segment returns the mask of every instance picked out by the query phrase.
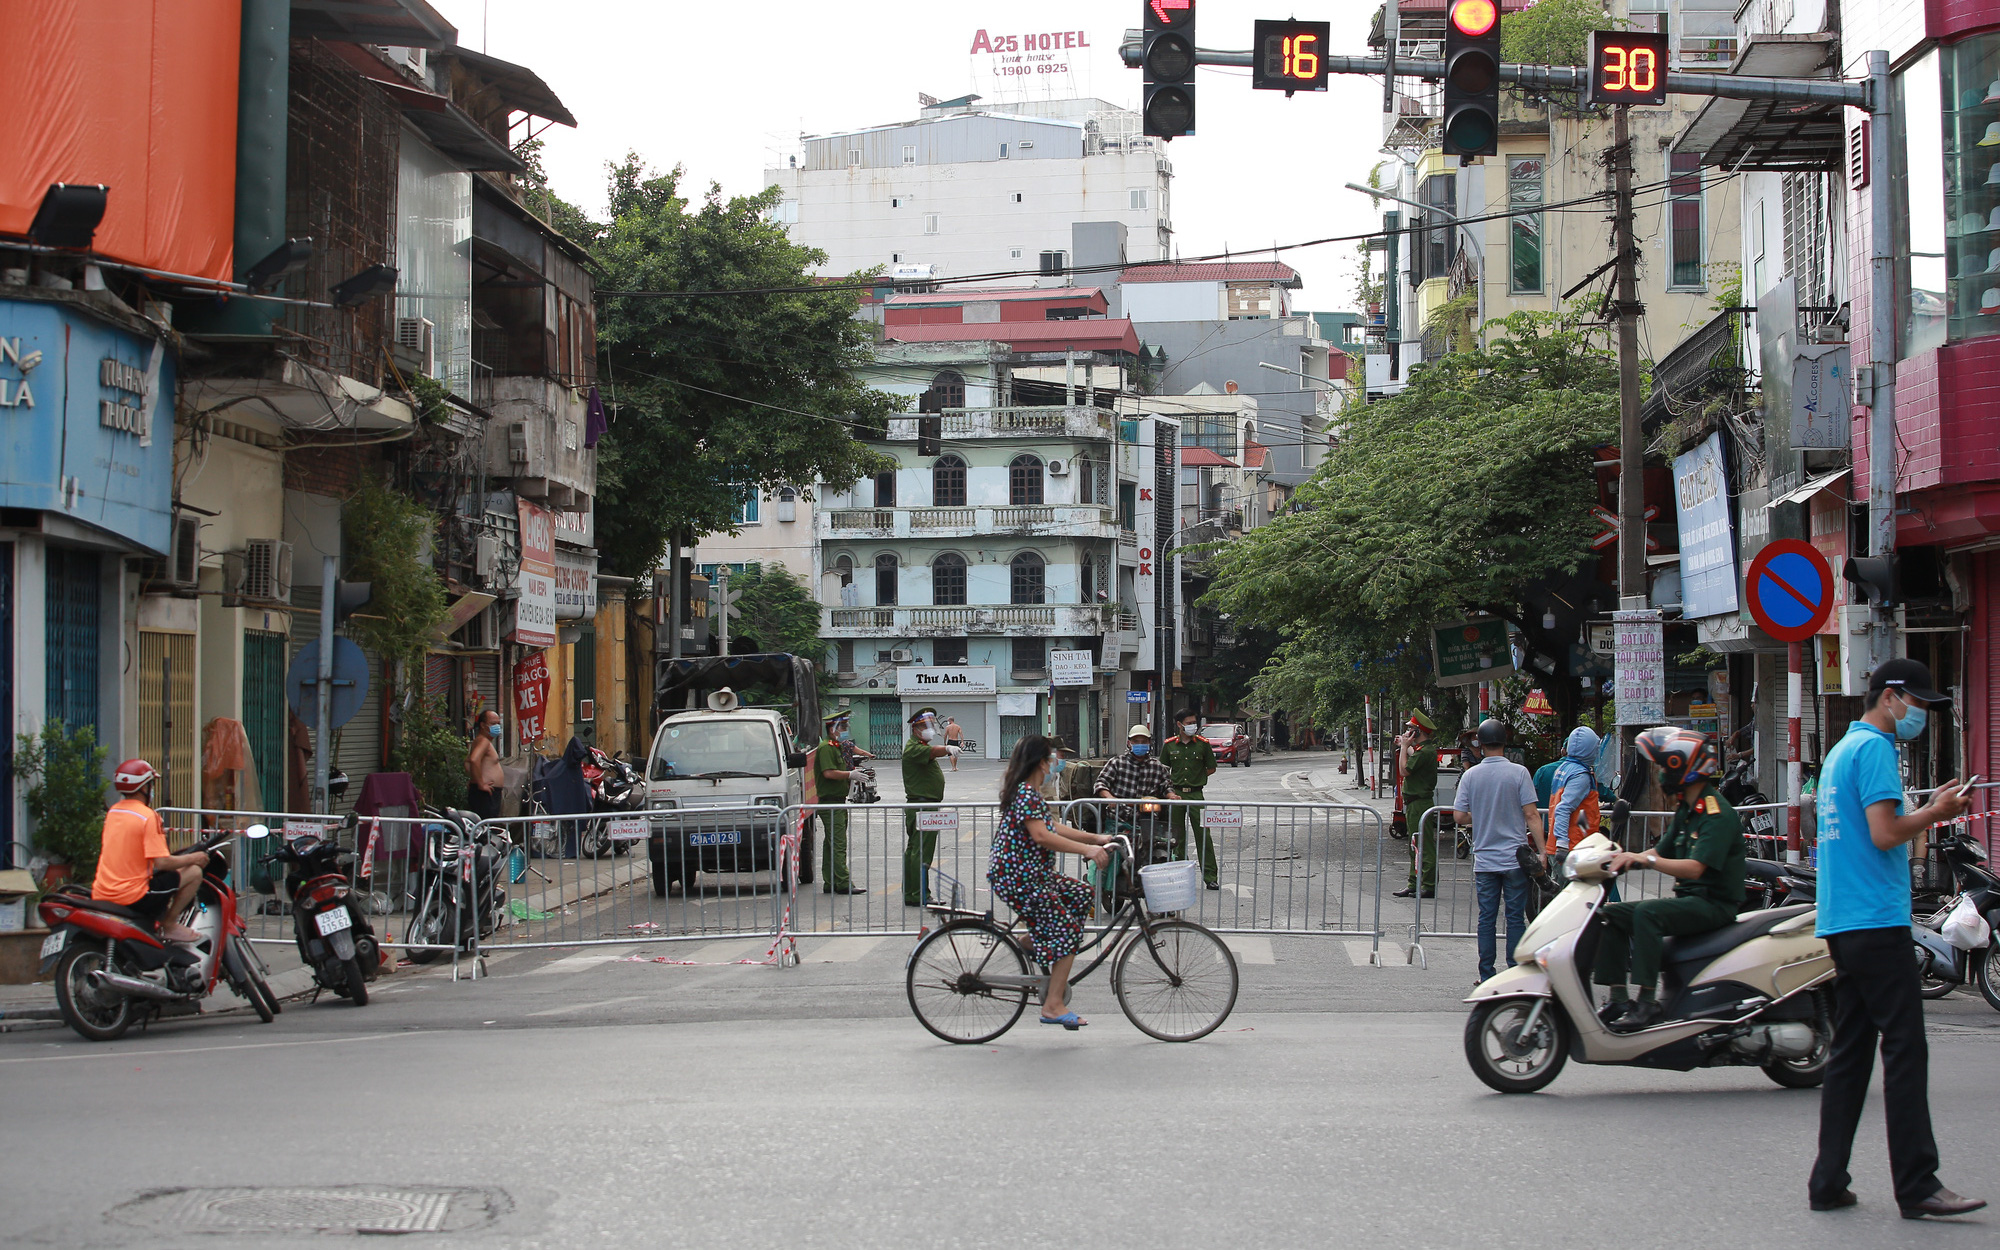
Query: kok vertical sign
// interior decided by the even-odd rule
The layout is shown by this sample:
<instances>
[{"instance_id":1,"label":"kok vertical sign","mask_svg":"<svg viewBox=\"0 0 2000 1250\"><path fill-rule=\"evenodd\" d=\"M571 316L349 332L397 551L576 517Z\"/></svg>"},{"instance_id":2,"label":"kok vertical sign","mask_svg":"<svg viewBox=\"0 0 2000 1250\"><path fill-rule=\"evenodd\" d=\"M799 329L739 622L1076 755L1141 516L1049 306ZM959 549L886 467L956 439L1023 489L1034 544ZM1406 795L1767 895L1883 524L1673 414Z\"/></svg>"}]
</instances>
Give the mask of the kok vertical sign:
<instances>
[{"instance_id":1,"label":"kok vertical sign","mask_svg":"<svg viewBox=\"0 0 2000 1250\"><path fill-rule=\"evenodd\" d=\"M541 648L557 643L556 622L554 517L551 511L522 499L518 504L521 555L518 573L515 628L510 641Z\"/></svg>"},{"instance_id":2,"label":"kok vertical sign","mask_svg":"<svg viewBox=\"0 0 2000 1250\"><path fill-rule=\"evenodd\" d=\"M1737 613L1738 600L1734 542L1720 435L1719 431L1673 461L1681 561L1681 588L1684 617L1691 619Z\"/></svg>"},{"instance_id":3,"label":"kok vertical sign","mask_svg":"<svg viewBox=\"0 0 2000 1250\"><path fill-rule=\"evenodd\" d=\"M1614 611L1615 647L1614 659L1616 719L1618 724L1652 726L1665 722L1665 677L1663 623L1658 610Z\"/></svg>"},{"instance_id":4,"label":"kok vertical sign","mask_svg":"<svg viewBox=\"0 0 2000 1250\"><path fill-rule=\"evenodd\" d=\"M545 735L549 685L549 674L542 653L534 653L519 662L513 670L514 703L520 740L525 744L536 744Z\"/></svg>"}]
</instances>

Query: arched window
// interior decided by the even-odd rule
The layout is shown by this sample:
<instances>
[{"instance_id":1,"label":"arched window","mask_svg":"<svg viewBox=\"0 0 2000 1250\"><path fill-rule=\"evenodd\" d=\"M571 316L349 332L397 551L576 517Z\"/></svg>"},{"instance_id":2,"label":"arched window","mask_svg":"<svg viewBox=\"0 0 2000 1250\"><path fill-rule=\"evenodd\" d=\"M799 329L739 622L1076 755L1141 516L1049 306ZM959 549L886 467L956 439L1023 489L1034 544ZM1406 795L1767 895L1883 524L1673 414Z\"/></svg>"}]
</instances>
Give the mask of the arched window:
<instances>
[{"instance_id":1,"label":"arched window","mask_svg":"<svg viewBox=\"0 0 2000 1250\"><path fill-rule=\"evenodd\" d=\"M854 569L852 557L846 554L841 554L835 559L833 568L840 587L845 587L853 585Z\"/></svg>"},{"instance_id":2,"label":"arched window","mask_svg":"<svg viewBox=\"0 0 2000 1250\"><path fill-rule=\"evenodd\" d=\"M937 396L939 408L964 408L966 397L966 384L962 374L955 370L945 370L935 375L930 388Z\"/></svg>"},{"instance_id":3,"label":"arched window","mask_svg":"<svg viewBox=\"0 0 2000 1250\"><path fill-rule=\"evenodd\" d=\"M877 606L895 606L898 602L898 561L894 554L884 553L875 558L876 591L875 602Z\"/></svg>"},{"instance_id":4,"label":"arched window","mask_svg":"<svg viewBox=\"0 0 2000 1250\"><path fill-rule=\"evenodd\" d=\"M964 605L967 601L967 563L963 556L956 553L946 552L935 557L931 564L933 584L933 603L939 605Z\"/></svg>"},{"instance_id":5,"label":"arched window","mask_svg":"<svg viewBox=\"0 0 2000 1250\"><path fill-rule=\"evenodd\" d=\"M1031 454L1023 454L1015 458L1010 465L1010 504L1017 506L1042 504L1044 500L1044 467L1041 460Z\"/></svg>"},{"instance_id":6,"label":"arched window","mask_svg":"<svg viewBox=\"0 0 2000 1250\"><path fill-rule=\"evenodd\" d=\"M939 507L965 507L967 499L967 466L962 459L954 455L944 455L933 463L933 505Z\"/></svg>"},{"instance_id":7,"label":"arched window","mask_svg":"<svg viewBox=\"0 0 2000 1250\"><path fill-rule=\"evenodd\" d=\"M1033 552L1022 552L1011 560L1011 604L1041 604L1045 602L1046 570L1042 557Z\"/></svg>"}]
</instances>

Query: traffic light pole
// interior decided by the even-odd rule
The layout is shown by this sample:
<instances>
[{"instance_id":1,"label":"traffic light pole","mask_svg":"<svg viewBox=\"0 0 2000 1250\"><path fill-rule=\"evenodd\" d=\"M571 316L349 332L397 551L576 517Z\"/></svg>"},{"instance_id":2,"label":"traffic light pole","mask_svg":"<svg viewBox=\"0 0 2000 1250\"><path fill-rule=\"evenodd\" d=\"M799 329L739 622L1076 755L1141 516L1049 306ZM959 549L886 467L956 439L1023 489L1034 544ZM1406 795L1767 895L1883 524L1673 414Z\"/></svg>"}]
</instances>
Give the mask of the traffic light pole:
<instances>
[{"instance_id":1,"label":"traffic light pole","mask_svg":"<svg viewBox=\"0 0 2000 1250\"><path fill-rule=\"evenodd\" d=\"M334 625L338 607L337 565L334 556L324 556L323 561L323 580L319 627L319 649L316 682L317 703L314 738L312 804L314 813L326 814L330 807L328 792L333 674Z\"/></svg>"},{"instance_id":2,"label":"traffic light pole","mask_svg":"<svg viewBox=\"0 0 2000 1250\"><path fill-rule=\"evenodd\" d=\"M1621 609L1629 611L1646 608L1643 466L1643 435L1640 412L1637 320L1641 310L1637 292L1631 152L1628 125L1628 106L1614 106L1614 137L1610 154L1614 189L1613 236L1616 296L1614 309L1619 380L1620 473L1618 504L1620 527L1618 582Z\"/></svg>"}]
</instances>

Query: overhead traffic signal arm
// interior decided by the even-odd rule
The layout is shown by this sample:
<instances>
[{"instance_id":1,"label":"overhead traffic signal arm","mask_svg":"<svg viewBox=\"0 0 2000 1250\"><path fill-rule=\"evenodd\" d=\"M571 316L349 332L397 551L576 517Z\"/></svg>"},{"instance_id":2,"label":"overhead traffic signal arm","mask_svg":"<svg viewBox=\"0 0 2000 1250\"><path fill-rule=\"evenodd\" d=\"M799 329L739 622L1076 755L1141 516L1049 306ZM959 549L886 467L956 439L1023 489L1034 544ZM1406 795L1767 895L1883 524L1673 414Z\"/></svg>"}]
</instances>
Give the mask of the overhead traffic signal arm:
<instances>
[{"instance_id":1,"label":"overhead traffic signal arm","mask_svg":"<svg viewBox=\"0 0 2000 1250\"><path fill-rule=\"evenodd\" d=\"M1443 94L1443 152L1448 155L1491 155L1497 153L1501 49L1501 23L1499 0L1451 0L1444 40L1445 68Z\"/></svg>"}]
</instances>

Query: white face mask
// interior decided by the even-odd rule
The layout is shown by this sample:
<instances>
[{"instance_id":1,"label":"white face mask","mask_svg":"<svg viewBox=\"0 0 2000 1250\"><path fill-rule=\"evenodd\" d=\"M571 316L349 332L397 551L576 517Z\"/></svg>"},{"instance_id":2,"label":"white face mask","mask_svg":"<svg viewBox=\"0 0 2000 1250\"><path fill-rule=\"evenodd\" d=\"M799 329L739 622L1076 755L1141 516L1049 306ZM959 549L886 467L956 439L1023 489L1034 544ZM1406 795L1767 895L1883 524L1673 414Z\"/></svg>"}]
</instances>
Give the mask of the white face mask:
<instances>
[{"instance_id":1,"label":"white face mask","mask_svg":"<svg viewBox=\"0 0 2000 1250\"><path fill-rule=\"evenodd\" d=\"M935 741L938 735L937 730L926 728L919 731L919 736L921 740L927 743Z\"/></svg>"}]
</instances>

